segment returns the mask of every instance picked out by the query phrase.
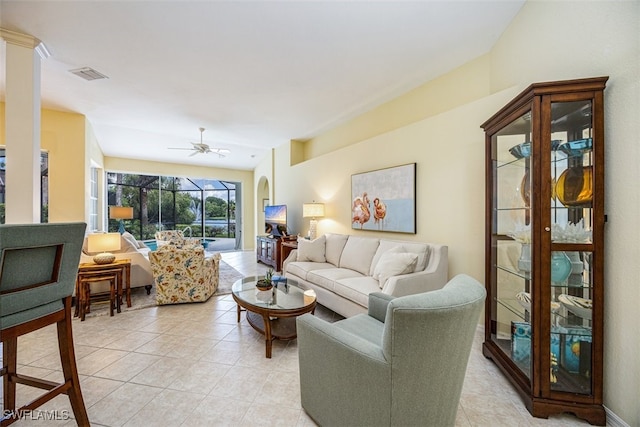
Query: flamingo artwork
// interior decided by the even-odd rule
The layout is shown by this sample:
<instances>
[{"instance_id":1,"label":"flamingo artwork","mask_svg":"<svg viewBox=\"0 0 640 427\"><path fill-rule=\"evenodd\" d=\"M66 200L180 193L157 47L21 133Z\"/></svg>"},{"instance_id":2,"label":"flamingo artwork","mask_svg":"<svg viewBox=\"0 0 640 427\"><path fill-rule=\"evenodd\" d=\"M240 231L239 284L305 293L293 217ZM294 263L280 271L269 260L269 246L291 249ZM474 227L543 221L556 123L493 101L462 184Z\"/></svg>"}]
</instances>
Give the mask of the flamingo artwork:
<instances>
[{"instance_id":1,"label":"flamingo artwork","mask_svg":"<svg viewBox=\"0 0 640 427\"><path fill-rule=\"evenodd\" d=\"M385 203L377 197L373 200L374 210L374 222L379 225L380 229L382 229L384 222L383 222L387 212L387 209Z\"/></svg>"},{"instance_id":2,"label":"flamingo artwork","mask_svg":"<svg viewBox=\"0 0 640 427\"><path fill-rule=\"evenodd\" d=\"M366 192L361 195L363 196L358 196L353 200L352 209L352 223L359 223L361 230L365 222L369 222L370 216L370 201Z\"/></svg>"}]
</instances>

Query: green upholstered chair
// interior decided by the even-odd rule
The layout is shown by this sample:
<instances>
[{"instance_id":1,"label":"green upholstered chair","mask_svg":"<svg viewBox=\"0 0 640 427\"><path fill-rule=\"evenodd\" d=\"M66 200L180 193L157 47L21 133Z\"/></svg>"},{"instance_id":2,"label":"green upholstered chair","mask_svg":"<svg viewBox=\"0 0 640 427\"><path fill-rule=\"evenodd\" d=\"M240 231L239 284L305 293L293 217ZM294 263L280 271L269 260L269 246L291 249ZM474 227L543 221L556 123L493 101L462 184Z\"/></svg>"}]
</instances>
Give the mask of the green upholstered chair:
<instances>
[{"instance_id":1,"label":"green upholstered chair","mask_svg":"<svg viewBox=\"0 0 640 427\"><path fill-rule=\"evenodd\" d=\"M309 314L297 318L297 327L302 407L320 426L454 426L462 387L473 338L486 295L484 287L474 279L465 275L457 275L441 290L395 298L381 293L370 293L368 314L361 314L333 323L326 322Z\"/></svg>"},{"instance_id":2,"label":"green upholstered chair","mask_svg":"<svg viewBox=\"0 0 640 427\"><path fill-rule=\"evenodd\" d=\"M17 421L21 411L33 410L62 393L69 395L76 422L81 426L88 426L89 422L80 387L75 358L71 325L71 296L74 290L80 255L86 224L82 223L62 223L56 224L0 225L0 335L3 351L1 374L3 378L3 410L0 425L5 426ZM17 372L18 350L17 337L54 323L57 324L58 342L64 377L64 382L60 384L24 375ZM16 384L23 384L49 391L16 411Z\"/></svg>"}]
</instances>

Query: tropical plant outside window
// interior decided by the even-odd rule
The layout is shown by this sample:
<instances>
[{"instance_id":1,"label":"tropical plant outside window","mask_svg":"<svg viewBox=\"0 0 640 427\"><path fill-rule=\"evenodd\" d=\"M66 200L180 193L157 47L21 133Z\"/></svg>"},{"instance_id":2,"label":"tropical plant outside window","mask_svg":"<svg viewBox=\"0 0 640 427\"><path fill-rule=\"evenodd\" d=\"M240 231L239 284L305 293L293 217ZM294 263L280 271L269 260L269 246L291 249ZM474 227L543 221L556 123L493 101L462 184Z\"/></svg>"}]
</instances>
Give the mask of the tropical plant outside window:
<instances>
[{"instance_id":1,"label":"tropical plant outside window","mask_svg":"<svg viewBox=\"0 0 640 427\"><path fill-rule=\"evenodd\" d=\"M44 151L41 151L40 161L41 183L40 199L41 207L41 214L40 223L48 223L48 153ZM6 169L7 165L6 152L6 148L0 148L0 224L5 224L5 212L6 190L5 186L6 180Z\"/></svg>"},{"instance_id":2,"label":"tropical plant outside window","mask_svg":"<svg viewBox=\"0 0 640 427\"><path fill-rule=\"evenodd\" d=\"M127 174L109 172L107 176L108 206L120 206L133 207L134 215L133 220L125 220L125 228L139 240L153 240L156 231L178 229L193 237L223 237L234 238L236 233L235 224L235 208L236 184L224 181L175 177ZM117 220L109 220L108 231L117 231L119 224Z\"/></svg>"}]
</instances>

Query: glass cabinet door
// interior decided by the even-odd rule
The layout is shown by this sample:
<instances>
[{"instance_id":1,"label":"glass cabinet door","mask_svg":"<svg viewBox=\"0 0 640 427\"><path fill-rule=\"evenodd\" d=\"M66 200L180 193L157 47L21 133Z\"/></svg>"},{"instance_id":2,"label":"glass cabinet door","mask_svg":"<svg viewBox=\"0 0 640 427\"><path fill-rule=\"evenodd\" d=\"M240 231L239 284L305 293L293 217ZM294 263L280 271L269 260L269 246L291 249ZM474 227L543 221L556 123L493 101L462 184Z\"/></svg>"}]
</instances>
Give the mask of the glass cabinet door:
<instances>
[{"instance_id":1,"label":"glass cabinet door","mask_svg":"<svg viewBox=\"0 0 640 427\"><path fill-rule=\"evenodd\" d=\"M550 331L551 356L550 365L550 390L591 395L592 337L592 303L594 282L592 273L593 257L592 233L593 217L593 147L592 100L566 102L550 102L551 120L551 163L550 167L552 188L551 201L550 289L552 321Z\"/></svg>"},{"instance_id":2,"label":"glass cabinet door","mask_svg":"<svg viewBox=\"0 0 640 427\"><path fill-rule=\"evenodd\" d=\"M531 303L532 275L531 248L532 241L531 222L531 181L530 177L533 152L531 111L527 110L519 115L511 122L491 137L493 187L492 258L495 284L492 308L492 339L528 378L531 379L532 349L532 314Z\"/></svg>"},{"instance_id":3,"label":"glass cabinet door","mask_svg":"<svg viewBox=\"0 0 640 427\"><path fill-rule=\"evenodd\" d=\"M605 425L606 417L603 405L604 234L606 218L604 207L604 112L603 93L607 76L587 79L534 83L499 110L481 126L485 131L486 185L486 241L485 277L487 292L483 354L492 359L519 390L533 416L545 417L560 412L570 412L594 424Z\"/></svg>"}]
</instances>

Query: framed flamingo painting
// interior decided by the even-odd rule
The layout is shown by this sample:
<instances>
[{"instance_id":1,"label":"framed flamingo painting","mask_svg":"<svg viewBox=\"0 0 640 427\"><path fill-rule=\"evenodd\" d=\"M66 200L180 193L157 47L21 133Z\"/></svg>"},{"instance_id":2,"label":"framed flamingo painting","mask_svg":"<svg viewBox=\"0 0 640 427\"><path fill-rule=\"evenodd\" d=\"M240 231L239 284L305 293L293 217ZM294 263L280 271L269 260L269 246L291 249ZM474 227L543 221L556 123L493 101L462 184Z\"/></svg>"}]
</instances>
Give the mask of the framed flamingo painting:
<instances>
[{"instance_id":1,"label":"framed flamingo painting","mask_svg":"<svg viewBox=\"0 0 640 427\"><path fill-rule=\"evenodd\" d=\"M356 174L351 176L351 213L352 229L401 233L416 233L416 163L403 165Z\"/></svg>"}]
</instances>

